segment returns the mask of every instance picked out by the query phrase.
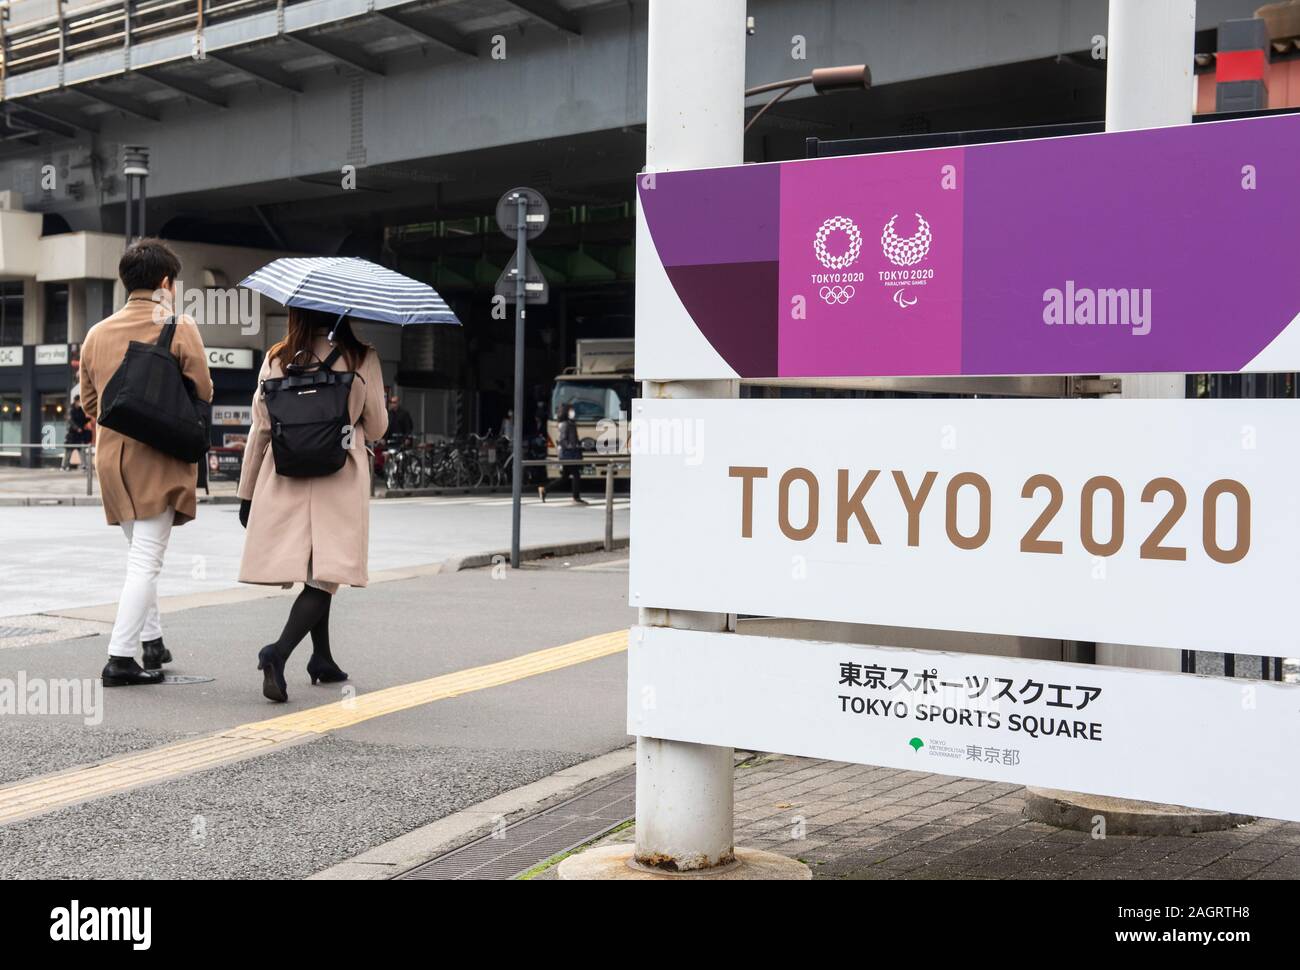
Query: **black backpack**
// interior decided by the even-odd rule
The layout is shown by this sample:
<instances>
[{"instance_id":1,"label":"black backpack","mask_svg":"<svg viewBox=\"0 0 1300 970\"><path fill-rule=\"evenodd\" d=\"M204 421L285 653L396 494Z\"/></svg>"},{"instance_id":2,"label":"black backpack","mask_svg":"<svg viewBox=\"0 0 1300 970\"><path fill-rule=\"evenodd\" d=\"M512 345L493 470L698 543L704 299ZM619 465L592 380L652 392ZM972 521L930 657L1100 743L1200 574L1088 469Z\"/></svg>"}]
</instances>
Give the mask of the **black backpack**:
<instances>
[{"instance_id":1,"label":"black backpack","mask_svg":"<svg viewBox=\"0 0 1300 970\"><path fill-rule=\"evenodd\" d=\"M100 424L176 458L192 463L200 462L209 448L210 403L199 400L193 382L183 375L180 363L170 350L177 322L171 317L154 343L131 341L122 362L104 390L99 416Z\"/></svg>"},{"instance_id":2,"label":"black backpack","mask_svg":"<svg viewBox=\"0 0 1300 970\"><path fill-rule=\"evenodd\" d=\"M355 373L346 371L333 371L331 367L342 351L336 347L321 363L310 366L288 364L283 378L268 378L261 382L263 398L269 413L272 450L277 475L296 478L325 476L335 473L346 464L351 426L348 404Z\"/></svg>"}]
</instances>

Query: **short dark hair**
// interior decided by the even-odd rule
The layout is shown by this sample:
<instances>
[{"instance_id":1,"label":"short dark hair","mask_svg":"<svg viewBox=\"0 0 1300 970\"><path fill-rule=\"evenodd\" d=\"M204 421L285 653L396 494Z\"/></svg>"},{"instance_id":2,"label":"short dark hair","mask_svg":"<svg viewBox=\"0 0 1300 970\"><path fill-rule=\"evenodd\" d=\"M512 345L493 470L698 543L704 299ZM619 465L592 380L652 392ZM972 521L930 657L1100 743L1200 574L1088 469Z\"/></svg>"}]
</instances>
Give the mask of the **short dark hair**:
<instances>
[{"instance_id":1,"label":"short dark hair","mask_svg":"<svg viewBox=\"0 0 1300 970\"><path fill-rule=\"evenodd\" d=\"M175 281L181 267L178 257L167 245L157 238L142 238L128 247L119 261L119 276L128 293L137 290L157 290L165 279Z\"/></svg>"}]
</instances>

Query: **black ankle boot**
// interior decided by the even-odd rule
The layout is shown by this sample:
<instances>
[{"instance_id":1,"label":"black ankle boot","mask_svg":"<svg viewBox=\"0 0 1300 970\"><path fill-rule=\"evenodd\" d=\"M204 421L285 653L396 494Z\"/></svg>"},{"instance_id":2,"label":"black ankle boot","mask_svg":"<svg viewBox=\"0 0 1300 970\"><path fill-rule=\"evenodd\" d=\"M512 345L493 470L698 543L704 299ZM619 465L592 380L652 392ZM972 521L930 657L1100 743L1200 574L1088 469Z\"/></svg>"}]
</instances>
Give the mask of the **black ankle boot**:
<instances>
[{"instance_id":1,"label":"black ankle boot","mask_svg":"<svg viewBox=\"0 0 1300 970\"><path fill-rule=\"evenodd\" d=\"M348 674L340 669L331 657L313 653L307 664L306 668L313 685L319 682L327 684L348 681Z\"/></svg>"},{"instance_id":2,"label":"black ankle boot","mask_svg":"<svg viewBox=\"0 0 1300 970\"><path fill-rule=\"evenodd\" d=\"M166 647L162 638L143 642L143 669L148 670L159 670L163 664L172 662L172 656Z\"/></svg>"},{"instance_id":3,"label":"black ankle boot","mask_svg":"<svg viewBox=\"0 0 1300 970\"><path fill-rule=\"evenodd\" d=\"M112 687L160 684L164 676L161 670L147 670L141 667L133 657L122 657L115 656L110 657L101 674L103 687Z\"/></svg>"},{"instance_id":4,"label":"black ankle boot","mask_svg":"<svg viewBox=\"0 0 1300 970\"><path fill-rule=\"evenodd\" d=\"M269 645L262 648L258 655L258 669L263 671L264 677L262 693L267 699L279 702L287 702L287 685L284 675L284 659L280 657L274 645Z\"/></svg>"}]
</instances>

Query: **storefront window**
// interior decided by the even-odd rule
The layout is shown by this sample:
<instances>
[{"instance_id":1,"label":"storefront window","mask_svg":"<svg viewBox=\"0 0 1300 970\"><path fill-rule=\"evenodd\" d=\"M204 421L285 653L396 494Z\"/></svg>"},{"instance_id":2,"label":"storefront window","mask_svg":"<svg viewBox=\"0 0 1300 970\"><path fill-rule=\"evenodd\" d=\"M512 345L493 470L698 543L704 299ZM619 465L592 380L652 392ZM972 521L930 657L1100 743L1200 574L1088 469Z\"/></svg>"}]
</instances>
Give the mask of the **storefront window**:
<instances>
[{"instance_id":1,"label":"storefront window","mask_svg":"<svg viewBox=\"0 0 1300 970\"><path fill-rule=\"evenodd\" d=\"M42 393L41 398L41 442L44 446L42 452L44 456L57 456L61 458L63 450L62 446L66 437L66 428L68 401L66 393Z\"/></svg>"},{"instance_id":2,"label":"storefront window","mask_svg":"<svg viewBox=\"0 0 1300 970\"><path fill-rule=\"evenodd\" d=\"M47 344L57 344L66 343L68 338L68 322L69 292L67 284L46 283L44 289L44 333L43 342Z\"/></svg>"},{"instance_id":3,"label":"storefront window","mask_svg":"<svg viewBox=\"0 0 1300 970\"><path fill-rule=\"evenodd\" d=\"M0 283L0 346L19 346L23 344L23 284L20 280Z\"/></svg>"},{"instance_id":4,"label":"storefront window","mask_svg":"<svg viewBox=\"0 0 1300 970\"><path fill-rule=\"evenodd\" d=\"M22 410L21 397L18 393L0 394L0 454L16 456L21 453L16 445L22 442Z\"/></svg>"}]
</instances>

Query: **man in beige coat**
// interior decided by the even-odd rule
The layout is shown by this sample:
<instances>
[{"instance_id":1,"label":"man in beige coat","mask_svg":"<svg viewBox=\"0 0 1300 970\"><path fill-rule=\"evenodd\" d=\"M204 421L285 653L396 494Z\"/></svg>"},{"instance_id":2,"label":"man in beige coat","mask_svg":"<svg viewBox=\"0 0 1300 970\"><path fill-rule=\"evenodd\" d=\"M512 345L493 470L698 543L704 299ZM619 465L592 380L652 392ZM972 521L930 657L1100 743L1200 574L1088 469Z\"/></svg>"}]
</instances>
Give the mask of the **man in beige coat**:
<instances>
[{"instance_id":1,"label":"man in beige coat","mask_svg":"<svg viewBox=\"0 0 1300 970\"><path fill-rule=\"evenodd\" d=\"M97 431L95 462L107 522L121 527L128 543L127 574L108 648L109 659L101 677L105 687L159 683L163 679L162 664L172 659L163 644L157 600L157 582L172 527L195 518L197 467L100 425ZM98 418L101 396L133 341L156 343L163 324L172 316L179 260L167 246L157 239L143 239L128 248L120 260L119 275L129 295L125 307L91 328L83 344L80 367L80 392L84 409L91 418ZM204 346L195 323L180 316L171 349L202 400L211 401L213 388ZM136 649L143 642L143 668L135 659Z\"/></svg>"}]
</instances>

